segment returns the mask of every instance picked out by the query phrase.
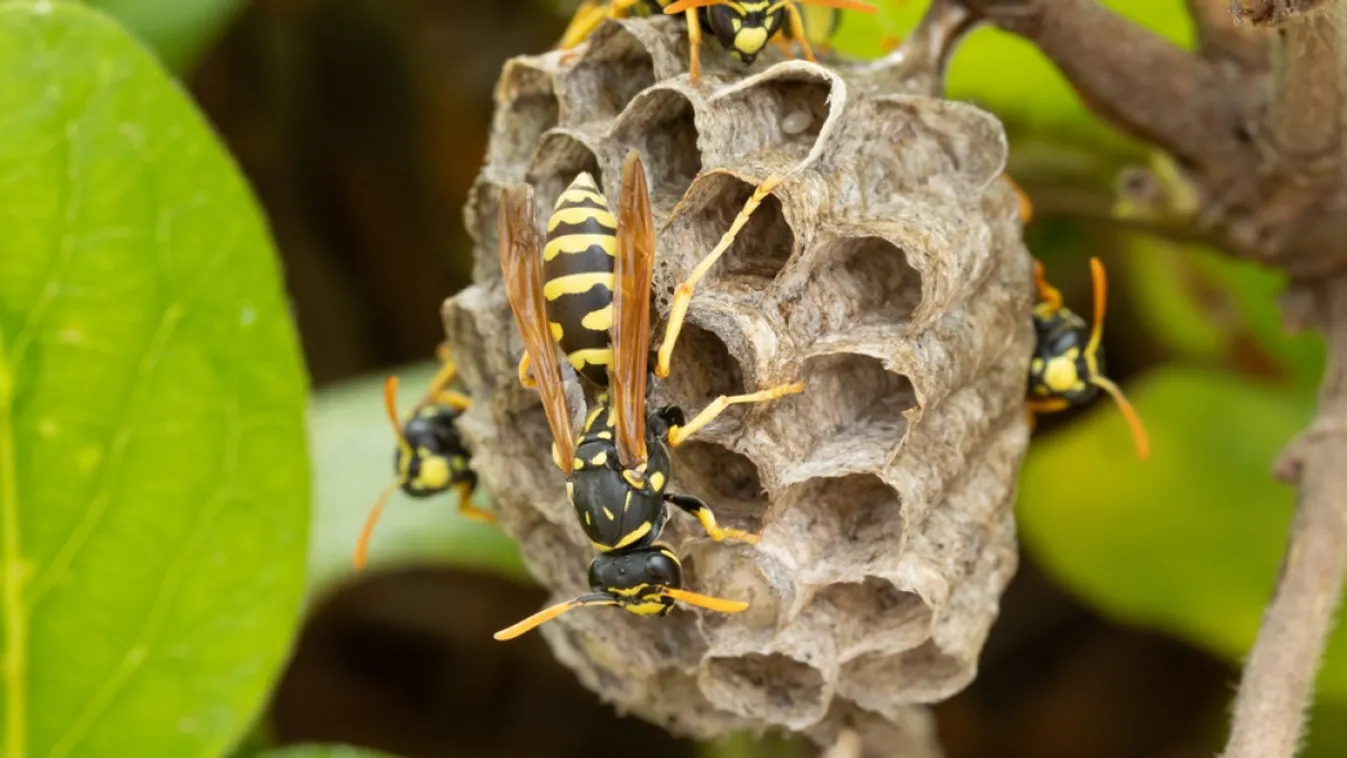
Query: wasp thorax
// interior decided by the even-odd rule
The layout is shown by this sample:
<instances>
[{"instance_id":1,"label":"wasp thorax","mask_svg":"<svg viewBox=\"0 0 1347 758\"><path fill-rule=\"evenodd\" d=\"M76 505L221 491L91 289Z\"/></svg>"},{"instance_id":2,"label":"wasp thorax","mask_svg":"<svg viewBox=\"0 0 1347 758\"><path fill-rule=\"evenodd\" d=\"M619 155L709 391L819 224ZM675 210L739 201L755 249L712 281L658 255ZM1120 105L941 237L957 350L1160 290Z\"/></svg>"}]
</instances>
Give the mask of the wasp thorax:
<instances>
[{"instance_id":1,"label":"wasp thorax","mask_svg":"<svg viewBox=\"0 0 1347 758\"><path fill-rule=\"evenodd\" d=\"M636 18L604 22L581 49L512 59L502 74L487 157L465 213L476 247L475 283L445 304L446 330L475 403L458 424L472 447L481 483L532 573L558 603L603 586L627 590L631 602L661 603L636 588L643 582L685 583L683 591L750 603L742 613L720 613L675 601L667 617L643 619L610 606L576 608L539 628L559 659L614 706L695 738L711 739L739 730L790 729L829 744L843 725L862 732L869 755L926 756L925 706L955 694L969 682L1017 560L1013 513L1016 473L1028 444L1024 391L1034 344L1031 257L1021 242L1018 197L1003 179L1006 137L997 119L971 105L924 96L925 74L895 56L892 65L828 67L793 59L767 44L751 69L725 55L706 55L700 87L688 84L687 24ZM804 382L804 393L731 408L671 450L659 493L700 498L721 526L762 535L758 544L712 539L689 501L656 526L671 552L627 550L598 556L552 459L549 426L537 392L519 385L520 338L504 287L496 235L502 189L528 180L538 190L539 226L580 171L589 172L617 212L625 158L634 149L645 165L655 230L650 347L659 349L679 286L717 244L755 190L773 174L784 176L697 285L665 378L651 379L648 408L675 403L691 422L718 397L755 393L785 382ZM594 492L593 523L623 535L641 500L622 510L630 483L613 476L613 494ZM565 365L575 424L584 421L583 385ZM803 131L785 121L799 111L812 116ZM703 28L739 34L730 19ZM732 9L712 6L711 20Z\"/></svg>"}]
</instances>

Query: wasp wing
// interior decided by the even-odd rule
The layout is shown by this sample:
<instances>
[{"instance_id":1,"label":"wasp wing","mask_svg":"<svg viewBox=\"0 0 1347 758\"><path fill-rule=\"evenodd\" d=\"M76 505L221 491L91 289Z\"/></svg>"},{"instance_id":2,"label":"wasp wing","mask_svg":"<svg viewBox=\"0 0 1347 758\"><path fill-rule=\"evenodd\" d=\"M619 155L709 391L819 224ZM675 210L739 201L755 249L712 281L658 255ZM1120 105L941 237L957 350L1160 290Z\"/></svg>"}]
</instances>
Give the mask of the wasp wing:
<instances>
[{"instance_id":1,"label":"wasp wing","mask_svg":"<svg viewBox=\"0 0 1347 758\"><path fill-rule=\"evenodd\" d=\"M507 296L531 362L531 369L556 446L554 459L564 474L570 476L574 457L575 439L555 344L552 340L545 307L543 265L535 221L535 201L532 187L524 183L502 191L498 220L499 251Z\"/></svg>"},{"instance_id":2,"label":"wasp wing","mask_svg":"<svg viewBox=\"0 0 1347 758\"><path fill-rule=\"evenodd\" d=\"M649 362L650 322L650 295L655 253L654 225L645 171L637 151L632 150L624 160L618 212L612 330L611 334L614 354L614 369L610 377L618 453L624 466L632 467L645 461L645 399Z\"/></svg>"}]
</instances>

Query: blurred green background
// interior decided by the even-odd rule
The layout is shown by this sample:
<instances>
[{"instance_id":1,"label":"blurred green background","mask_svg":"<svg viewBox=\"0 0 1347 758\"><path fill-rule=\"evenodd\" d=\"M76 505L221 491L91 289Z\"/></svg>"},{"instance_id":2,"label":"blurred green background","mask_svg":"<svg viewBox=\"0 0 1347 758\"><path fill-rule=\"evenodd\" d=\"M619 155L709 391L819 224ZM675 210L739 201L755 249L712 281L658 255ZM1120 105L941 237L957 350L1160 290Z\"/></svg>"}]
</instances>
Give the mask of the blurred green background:
<instances>
[{"instance_id":1,"label":"blurred green background","mask_svg":"<svg viewBox=\"0 0 1347 758\"><path fill-rule=\"evenodd\" d=\"M178 75L236 158L264 207L281 255L316 397L311 408L317 514L311 542L311 607L301 642L259 732L281 744L341 742L408 756L593 756L626 754L636 745L649 756L785 754L786 748L744 740L698 747L611 712L553 662L537 635L503 647L485 633L537 607L544 594L530 584L509 541L493 530L462 521L447 498L417 502L395 496L375 538L369 574L356 579L349 572L350 547L366 510L391 473L392 439L380 407L380 385L390 371L402 374L403 404L411 403L431 370L427 362L440 338L439 304L470 281L470 250L460 212L482 159L495 77L507 56L550 48L575 3L534 0L106 0L98 2L149 44ZM1036 201L1026 240L1074 310L1090 313L1088 256L1101 256L1111 276L1106 336L1110 372L1133 401L1152 435L1152 460L1138 462L1120 414L1106 398L1082 412L1042 419L1025 467L1018 506L1024 556L972 686L935 710L950 758L1181 758L1211 755L1222 739L1228 702L1276 574L1294 494L1267 473L1281 446L1309 419L1323 356L1318 339L1283 335L1275 306L1279 277L1211 251L1124 229L1108 219L1117 172L1155 159L1144 147L1095 120L1053 68L1027 44L988 28L972 33L950 69L950 96L975 102L1003 118L1011 140L1010 173ZM1306 756L1347 755L1347 631L1339 630L1326 662ZM881 14L843 18L837 49L868 57L911 28L925 2L882 2ZM1194 37L1182 0L1110 0L1108 4L1185 47Z\"/></svg>"}]
</instances>

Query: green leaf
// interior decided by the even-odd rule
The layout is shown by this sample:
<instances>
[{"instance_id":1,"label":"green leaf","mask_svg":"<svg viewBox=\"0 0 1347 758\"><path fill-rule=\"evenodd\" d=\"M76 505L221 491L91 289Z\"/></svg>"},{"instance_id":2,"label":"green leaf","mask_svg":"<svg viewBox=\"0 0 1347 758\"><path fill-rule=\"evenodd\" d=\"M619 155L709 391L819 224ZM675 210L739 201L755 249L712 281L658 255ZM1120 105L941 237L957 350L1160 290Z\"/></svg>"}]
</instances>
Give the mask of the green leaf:
<instances>
[{"instance_id":1,"label":"green leaf","mask_svg":"<svg viewBox=\"0 0 1347 758\"><path fill-rule=\"evenodd\" d=\"M1277 299L1285 287L1286 275L1250 262L1232 259L1227 253L1200 246L1177 243L1142 234L1124 234L1123 241L1128 257L1129 293L1142 325L1182 356L1235 365L1252 360L1247 354L1252 345L1266 354L1258 359L1269 361L1276 370L1285 374L1293 386L1309 389L1316 387L1326 362L1322 338L1314 334L1289 335L1283 330Z\"/></svg>"},{"instance_id":2,"label":"green leaf","mask_svg":"<svg viewBox=\"0 0 1347 758\"><path fill-rule=\"evenodd\" d=\"M304 422L306 379L275 256L262 216L239 172L188 98L148 51L102 14L77 4L25 2L0 5L0 394L0 646L6 663L0 676L0 740L7 758L130 755L220 755L252 724L293 640L303 593L310 489Z\"/></svg>"},{"instance_id":3,"label":"green leaf","mask_svg":"<svg viewBox=\"0 0 1347 758\"><path fill-rule=\"evenodd\" d=\"M209 48L218 40L228 23L234 19L245 5L244 0L83 0L107 12L153 49L167 67L178 73L189 71Z\"/></svg>"},{"instance_id":4,"label":"green leaf","mask_svg":"<svg viewBox=\"0 0 1347 758\"><path fill-rule=\"evenodd\" d=\"M1153 627L1183 638L1233 663L1240 663L1252 644L1278 571L1294 501L1294 489L1274 480L1269 471L1280 449L1310 420L1316 401L1310 389L1291 392L1215 371L1168 365L1126 388L1153 439L1151 460L1139 462L1119 412L1105 399L1070 426L1035 441L1023 469L1017 513L1024 542L1051 575L1102 612L1126 622ZM1338 626L1319 682L1325 697L1347 697L1347 626Z\"/></svg>"},{"instance_id":5,"label":"green leaf","mask_svg":"<svg viewBox=\"0 0 1347 758\"><path fill-rule=\"evenodd\" d=\"M317 508L310 558L311 594L351 576L354 547L367 513L394 475L395 436L383 409L383 375L348 381L318 392L311 409L311 443L315 456ZM531 582L514 542L497 527L461 517L456 498L451 492L428 499L414 499L395 491L375 530L368 552L366 571L416 563L479 569ZM430 363L399 370L399 410L405 416L424 392L437 367ZM484 509L489 507L480 491L476 499Z\"/></svg>"}]
</instances>

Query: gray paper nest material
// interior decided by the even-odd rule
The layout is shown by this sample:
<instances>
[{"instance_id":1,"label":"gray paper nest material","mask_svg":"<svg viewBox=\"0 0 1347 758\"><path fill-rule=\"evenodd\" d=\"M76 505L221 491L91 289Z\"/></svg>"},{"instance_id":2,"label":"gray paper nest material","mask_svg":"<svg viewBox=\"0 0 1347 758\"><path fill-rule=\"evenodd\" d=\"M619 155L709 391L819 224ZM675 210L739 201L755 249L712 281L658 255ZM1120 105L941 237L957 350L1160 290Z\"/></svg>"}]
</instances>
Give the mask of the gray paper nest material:
<instances>
[{"instance_id":1,"label":"gray paper nest material","mask_svg":"<svg viewBox=\"0 0 1347 758\"><path fill-rule=\"evenodd\" d=\"M444 310L447 336L475 404L461 421L482 485L535 575L559 601L583 592L592 551L567 500L561 474L550 461L550 435L536 393L517 384L516 366L522 347L501 282L495 230L499 193L508 184L526 180L537 187L541 229L556 197L579 170L592 171L616 206L621 160L638 147L647 168L659 232L654 321L661 330L675 284L713 247L756 184L774 172L791 172L696 292L668 380L655 385L656 398L695 413L715 398L803 378L804 395L731 410L675 452L672 490L704 497L724 525L763 531L761 544L712 543L691 517L675 512L664 534L684 559L688 589L751 602L749 610L731 617L681 607L665 618L640 618L612 608L583 608L539 628L559 658L605 700L681 734L707 738L741 729L786 728L830 745L846 726L864 733L867 755L932 755L929 716L920 705L944 699L967 685L1017 558L1011 502L1028 438L1022 403L1032 342L1030 257L1021 242L1015 194L1002 178L1006 141L999 121L974 107L920 95L926 85L883 65L832 69L768 52L748 71L707 42L701 90L688 84L686 29L671 19L608 22L573 57L553 53L512 59L502 73L487 158L464 214L476 244L475 284L448 300ZM579 387L571 377L571 410L581 415Z\"/></svg>"}]
</instances>

